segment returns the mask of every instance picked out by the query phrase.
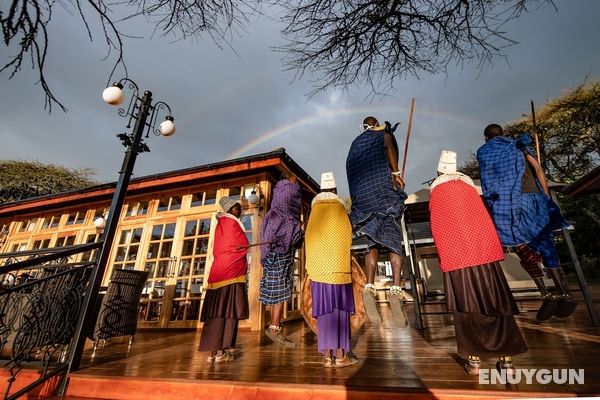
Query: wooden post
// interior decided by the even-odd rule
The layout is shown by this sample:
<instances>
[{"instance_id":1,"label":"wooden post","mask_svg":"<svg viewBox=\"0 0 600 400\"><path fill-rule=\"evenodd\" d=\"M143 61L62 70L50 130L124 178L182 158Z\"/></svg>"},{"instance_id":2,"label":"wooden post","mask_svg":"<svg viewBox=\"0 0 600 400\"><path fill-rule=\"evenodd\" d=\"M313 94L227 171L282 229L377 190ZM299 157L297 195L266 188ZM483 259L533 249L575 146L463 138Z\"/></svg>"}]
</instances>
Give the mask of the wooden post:
<instances>
[{"instance_id":1,"label":"wooden post","mask_svg":"<svg viewBox=\"0 0 600 400\"><path fill-rule=\"evenodd\" d=\"M409 119L407 129L404 152L403 156L403 160L401 172L401 177L404 181L405 173L405 168L406 164L409 141L412 125L412 120L414 108L414 101L415 101L414 97L411 97L410 110L409 115Z\"/></svg>"},{"instance_id":2,"label":"wooden post","mask_svg":"<svg viewBox=\"0 0 600 400\"><path fill-rule=\"evenodd\" d=\"M535 141L537 160L540 164L541 166L541 159L540 144L537 130L536 119L535 111L534 102L532 99L530 102L531 106L532 120L532 127Z\"/></svg>"}]
</instances>

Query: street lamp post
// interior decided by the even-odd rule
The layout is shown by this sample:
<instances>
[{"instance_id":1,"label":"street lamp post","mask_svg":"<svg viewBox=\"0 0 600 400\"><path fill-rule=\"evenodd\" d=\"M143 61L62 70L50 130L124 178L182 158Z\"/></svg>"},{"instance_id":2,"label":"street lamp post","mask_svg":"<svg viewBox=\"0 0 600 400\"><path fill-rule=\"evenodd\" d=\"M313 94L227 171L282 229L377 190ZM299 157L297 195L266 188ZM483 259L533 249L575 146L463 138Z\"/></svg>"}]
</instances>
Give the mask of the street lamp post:
<instances>
[{"instance_id":1,"label":"street lamp post","mask_svg":"<svg viewBox=\"0 0 600 400\"><path fill-rule=\"evenodd\" d=\"M73 345L69 353L70 372L79 368L87 333L87 329L91 328L92 320L101 283L108 263L108 259L117 228L128 185L133 171L137 154L150 151L143 139L149 137L150 133L157 135L170 136L176 132L170 107L165 102L157 102L152 105L152 93L146 90L141 97L137 84L126 77L103 91L103 98L106 103L117 106L123 103L124 95L122 90L125 83L134 92L130 100L127 109L121 108L117 111L121 117L129 117L127 128L131 128L131 122L136 121L131 134L124 133L117 135L126 148L125 155L111 204L108 216L101 239L103 243L95 266L92 270L89 280L89 287L84 298L73 340ZM169 112L157 130L155 126L158 114L162 109Z\"/></svg>"}]
</instances>

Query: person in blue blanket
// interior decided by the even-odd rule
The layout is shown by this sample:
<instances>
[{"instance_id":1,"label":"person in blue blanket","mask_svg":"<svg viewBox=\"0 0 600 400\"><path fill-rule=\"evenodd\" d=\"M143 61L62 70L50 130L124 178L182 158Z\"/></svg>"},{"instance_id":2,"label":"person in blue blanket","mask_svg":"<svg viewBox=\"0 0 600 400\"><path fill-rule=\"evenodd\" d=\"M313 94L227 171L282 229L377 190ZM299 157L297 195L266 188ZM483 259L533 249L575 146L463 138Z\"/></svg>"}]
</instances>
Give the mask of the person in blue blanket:
<instances>
[{"instance_id":1,"label":"person in blue blanket","mask_svg":"<svg viewBox=\"0 0 600 400\"><path fill-rule=\"evenodd\" d=\"M545 174L528 147L531 143L531 137L526 134L521 135L518 140L505 136L502 127L497 124L489 124L484 131L486 142L477 152L483 194L488 204L498 233L503 246L513 248L519 257L523 267L533 279L542 296L543 302L536 316L538 320L546 320L553 316L566 317L574 312L576 305L572 300L567 287L563 280L552 232L568 226L558 207L551 199ZM550 294L543 281L543 270L544 266L553 281L555 288L560 292L557 296Z\"/></svg>"},{"instance_id":2,"label":"person in blue blanket","mask_svg":"<svg viewBox=\"0 0 600 400\"><path fill-rule=\"evenodd\" d=\"M400 220L405 209L404 202L407 196L403 189L405 185L398 167L398 146L393 133L398 123L393 128L389 122L381 126L375 117L370 116L364 119L362 126L363 132L352 142L346 161L346 170L352 204L350 217L355 235L367 237L369 251L365 258L367 283L363 295L366 313L371 322L380 324L381 318L377 310L376 291L374 283L376 269L380 249L388 249L394 284L390 287L389 296L393 321L401 328L408 326L407 318L402 306L404 295L401 286L402 253Z\"/></svg>"}]
</instances>

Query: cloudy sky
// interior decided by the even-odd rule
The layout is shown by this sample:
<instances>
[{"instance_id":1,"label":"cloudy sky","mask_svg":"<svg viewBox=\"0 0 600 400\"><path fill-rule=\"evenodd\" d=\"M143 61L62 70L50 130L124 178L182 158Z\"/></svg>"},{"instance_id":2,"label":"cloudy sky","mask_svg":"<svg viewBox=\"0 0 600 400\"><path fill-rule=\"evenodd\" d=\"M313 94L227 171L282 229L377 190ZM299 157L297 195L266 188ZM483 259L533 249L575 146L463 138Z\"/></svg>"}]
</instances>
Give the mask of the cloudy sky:
<instances>
[{"instance_id":1,"label":"cloudy sky","mask_svg":"<svg viewBox=\"0 0 600 400\"><path fill-rule=\"evenodd\" d=\"M599 23L600 2L593 0L555 0L558 11L548 6L510 23L507 28L518 44L506 50L507 60L498 60L480 73L474 64L451 69L447 75L426 75L396 83L397 91L387 98L370 101L365 88L326 92L309 99L310 77L295 82L293 72L284 71L279 55L270 49L280 43L278 22L266 18L252 19L246 32L234 38L231 48L218 49L210 39L172 42L172 38L150 37L152 26L142 20L123 26L122 30L132 35L147 35L142 39L127 39L125 47L129 76L144 90L152 90L155 100L163 100L172 107L178 132L171 138L153 137L148 143L152 151L138 157L135 174L140 176L200 165L285 147L289 154L318 181L321 172L330 170L335 173L342 194L346 195L345 160L351 141L359 134L358 126L366 115L374 115L381 121L402 122L397 132L399 143L404 143L411 95L416 100L407 167L407 193L419 190L423 182L433 177L441 149L457 150L461 163L482 144L482 129L490 122L507 123L530 111L530 98L539 105L586 79L600 79ZM56 8L50 31L50 46L46 73L52 89L69 110L66 114L55 107L50 115L43 108L44 100L34 72L26 68L10 81L6 73L0 75L0 159L21 159L62 164L69 167L91 167L97 171L97 178L103 182L116 181L124 150L115 135L125 131L126 120L118 116L115 110L102 102L101 93L109 77L112 61L103 61L107 51L99 34L90 43L80 19ZM4 64L11 52L5 47L0 47L0 59Z\"/></svg>"}]
</instances>

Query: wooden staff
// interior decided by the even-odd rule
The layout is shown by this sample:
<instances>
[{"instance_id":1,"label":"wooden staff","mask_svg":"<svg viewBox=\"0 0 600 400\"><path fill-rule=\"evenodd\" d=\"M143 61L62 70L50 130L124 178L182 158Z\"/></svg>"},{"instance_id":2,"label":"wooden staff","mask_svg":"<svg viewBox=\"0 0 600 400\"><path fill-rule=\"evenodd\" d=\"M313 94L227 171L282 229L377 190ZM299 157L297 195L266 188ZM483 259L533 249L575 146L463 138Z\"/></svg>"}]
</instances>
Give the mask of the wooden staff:
<instances>
[{"instance_id":1,"label":"wooden staff","mask_svg":"<svg viewBox=\"0 0 600 400\"><path fill-rule=\"evenodd\" d=\"M405 168L406 164L409 141L412 125L412 120L414 108L414 104L415 100L414 97L411 97L410 110L409 115L409 119L407 129L404 152L403 157L403 161L402 165L401 176L402 180L404 180L405 172Z\"/></svg>"},{"instance_id":2,"label":"wooden staff","mask_svg":"<svg viewBox=\"0 0 600 400\"><path fill-rule=\"evenodd\" d=\"M532 121L532 127L535 141L537 160L541 165L541 161L540 144L537 129L534 102L533 100L530 101L531 105Z\"/></svg>"}]
</instances>

